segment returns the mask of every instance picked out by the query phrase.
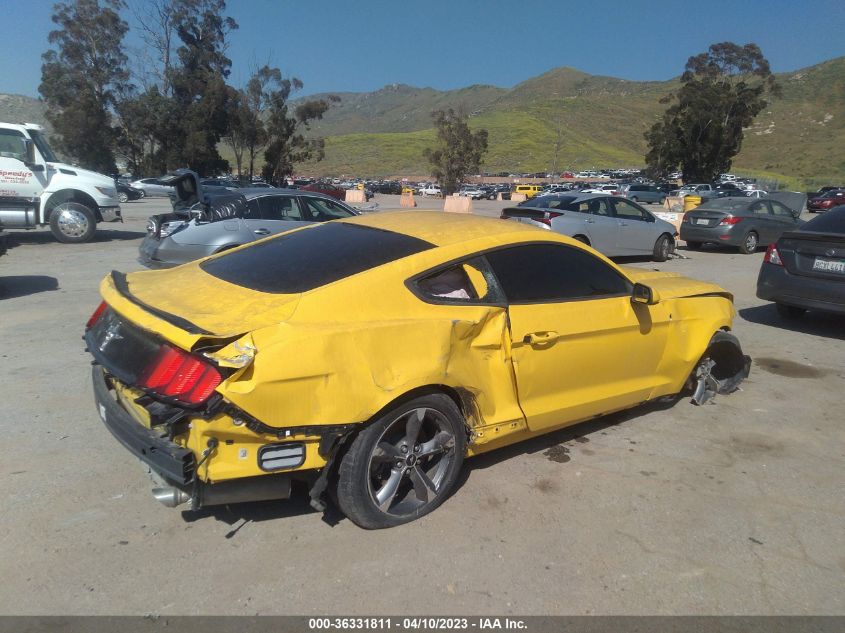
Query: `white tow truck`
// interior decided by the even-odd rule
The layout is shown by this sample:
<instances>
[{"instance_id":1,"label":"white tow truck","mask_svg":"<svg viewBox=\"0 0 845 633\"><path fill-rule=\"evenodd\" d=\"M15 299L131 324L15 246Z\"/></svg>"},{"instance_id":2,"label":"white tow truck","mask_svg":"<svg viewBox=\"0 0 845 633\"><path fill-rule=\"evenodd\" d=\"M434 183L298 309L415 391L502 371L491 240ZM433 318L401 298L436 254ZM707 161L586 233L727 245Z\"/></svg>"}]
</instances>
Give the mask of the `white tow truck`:
<instances>
[{"instance_id":1,"label":"white tow truck","mask_svg":"<svg viewBox=\"0 0 845 633\"><path fill-rule=\"evenodd\" d=\"M94 237L97 223L122 221L115 182L107 176L60 162L49 146L41 126L29 123L16 124L0 122L0 223L4 229L31 229L48 225L57 240L68 243L87 242Z\"/></svg>"}]
</instances>

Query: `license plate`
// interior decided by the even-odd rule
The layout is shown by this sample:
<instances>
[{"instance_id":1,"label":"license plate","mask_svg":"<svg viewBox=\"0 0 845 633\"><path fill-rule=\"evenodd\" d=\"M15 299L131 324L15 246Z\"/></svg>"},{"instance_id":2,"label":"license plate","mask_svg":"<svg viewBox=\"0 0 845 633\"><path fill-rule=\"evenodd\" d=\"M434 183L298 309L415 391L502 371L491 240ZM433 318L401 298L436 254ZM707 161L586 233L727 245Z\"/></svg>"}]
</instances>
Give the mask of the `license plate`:
<instances>
[{"instance_id":1,"label":"license plate","mask_svg":"<svg viewBox=\"0 0 845 633\"><path fill-rule=\"evenodd\" d=\"M700 225L709 225L709 220L705 219L696 219L695 222L695 224Z\"/></svg>"},{"instance_id":2,"label":"license plate","mask_svg":"<svg viewBox=\"0 0 845 633\"><path fill-rule=\"evenodd\" d=\"M845 260L829 260L824 258L816 257L813 264L813 270L845 274Z\"/></svg>"}]
</instances>

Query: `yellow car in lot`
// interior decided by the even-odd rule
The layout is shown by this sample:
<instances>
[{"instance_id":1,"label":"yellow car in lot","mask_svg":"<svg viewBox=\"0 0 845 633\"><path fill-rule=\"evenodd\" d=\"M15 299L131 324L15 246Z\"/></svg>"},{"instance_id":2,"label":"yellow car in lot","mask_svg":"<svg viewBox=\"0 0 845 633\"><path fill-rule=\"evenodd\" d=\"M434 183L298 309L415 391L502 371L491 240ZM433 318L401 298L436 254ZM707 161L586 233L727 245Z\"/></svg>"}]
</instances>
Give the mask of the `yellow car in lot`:
<instances>
[{"instance_id":1,"label":"yellow car in lot","mask_svg":"<svg viewBox=\"0 0 845 633\"><path fill-rule=\"evenodd\" d=\"M100 285L103 301L86 325L85 340L94 359L93 384L98 412L113 435L148 466L157 482L154 496L171 507L190 500L193 508L240 501L288 498L293 480L308 482L313 507L325 509L327 491L351 520L366 528L390 527L416 519L439 506L454 488L463 459L588 419L691 389L695 402L734 390L748 372L749 360L729 331L735 314L731 295L717 286L673 274L621 267L574 239L524 225L487 218L431 212L404 211L368 215L304 227L170 270L109 274Z\"/></svg>"},{"instance_id":2,"label":"yellow car in lot","mask_svg":"<svg viewBox=\"0 0 845 633\"><path fill-rule=\"evenodd\" d=\"M524 194L526 197L526 199L530 199L538 195L542 191L542 186L538 185L516 185L513 190L513 193L518 194Z\"/></svg>"}]
</instances>

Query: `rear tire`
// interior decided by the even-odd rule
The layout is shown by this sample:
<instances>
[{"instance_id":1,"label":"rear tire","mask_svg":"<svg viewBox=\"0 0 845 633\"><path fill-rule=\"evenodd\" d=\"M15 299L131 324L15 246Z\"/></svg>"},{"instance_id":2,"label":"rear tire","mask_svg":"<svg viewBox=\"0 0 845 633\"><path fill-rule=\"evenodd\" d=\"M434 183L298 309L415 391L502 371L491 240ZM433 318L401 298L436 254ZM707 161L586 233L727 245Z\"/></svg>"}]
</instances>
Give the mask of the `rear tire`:
<instances>
[{"instance_id":1,"label":"rear tire","mask_svg":"<svg viewBox=\"0 0 845 633\"><path fill-rule=\"evenodd\" d=\"M58 241L64 243L82 243L90 241L96 232L96 218L94 212L86 206L77 202L64 202L53 208L51 212L49 221L51 232Z\"/></svg>"},{"instance_id":2,"label":"rear tire","mask_svg":"<svg viewBox=\"0 0 845 633\"><path fill-rule=\"evenodd\" d=\"M119 192L118 195L118 199L120 203L124 203L128 202L129 198L127 193L123 192Z\"/></svg>"},{"instance_id":3,"label":"rear tire","mask_svg":"<svg viewBox=\"0 0 845 633\"><path fill-rule=\"evenodd\" d=\"M466 429L464 417L452 399L444 394L436 393L413 399L390 410L361 431L341 459L336 491L339 509L354 523L365 529L378 529L397 526L417 519L439 507L452 491L460 473L466 447Z\"/></svg>"},{"instance_id":4,"label":"rear tire","mask_svg":"<svg viewBox=\"0 0 845 633\"><path fill-rule=\"evenodd\" d=\"M780 303L776 303L776 310L781 317L792 320L802 318L807 311L807 309L795 306L788 305Z\"/></svg>"},{"instance_id":5,"label":"rear tire","mask_svg":"<svg viewBox=\"0 0 845 633\"><path fill-rule=\"evenodd\" d=\"M668 260L673 250L674 242L670 236L663 234L658 239L655 244L653 252L653 260L657 262L664 262Z\"/></svg>"},{"instance_id":6,"label":"rear tire","mask_svg":"<svg viewBox=\"0 0 845 633\"><path fill-rule=\"evenodd\" d=\"M144 189L140 190L140 195L139 199L142 199L146 197L146 193Z\"/></svg>"},{"instance_id":7,"label":"rear tire","mask_svg":"<svg viewBox=\"0 0 845 633\"><path fill-rule=\"evenodd\" d=\"M744 237L738 248L742 254L752 254L756 252L759 245L759 237L755 231L749 231Z\"/></svg>"}]
</instances>

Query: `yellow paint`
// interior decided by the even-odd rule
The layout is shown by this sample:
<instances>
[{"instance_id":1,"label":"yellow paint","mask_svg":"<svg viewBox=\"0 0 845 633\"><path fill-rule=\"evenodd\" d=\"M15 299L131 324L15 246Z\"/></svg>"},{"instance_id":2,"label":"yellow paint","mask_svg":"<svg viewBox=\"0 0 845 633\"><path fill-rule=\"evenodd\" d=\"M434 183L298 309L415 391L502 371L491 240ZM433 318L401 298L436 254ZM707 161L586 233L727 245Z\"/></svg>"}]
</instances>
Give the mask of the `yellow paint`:
<instances>
[{"instance_id":1,"label":"yellow paint","mask_svg":"<svg viewBox=\"0 0 845 633\"><path fill-rule=\"evenodd\" d=\"M187 350L219 340L225 345L208 357L236 370L217 389L223 398L267 425L282 429L293 426L365 423L402 396L418 388L437 388L458 397L467 420L469 456L679 391L716 330L730 328L734 314L731 295L715 285L667 273L621 267L598 255L632 282L648 284L660 302L649 306L634 303L627 297L505 307L426 303L404 285L409 278L446 262L459 261L494 247L529 242L555 242L588 249L575 240L513 222L435 212L404 211L364 215L345 221L408 234L435 244L434 248L302 294L276 295L247 290L207 275L196 263L165 271L131 273L127 277L131 294L147 304L190 321L212 334L190 334L167 323L119 295L108 277L100 286L105 300L124 317ZM256 434L222 413L210 420L192 418L189 432L176 440L200 457L213 437L219 444L198 473L203 480L218 481L261 474L255 459L259 446L279 441L275 436ZM316 470L326 464L317 452L317 436L288 438L307 442L307 460L298 470ZM143 423L143 409L131 402L133 390L120 385L121 402ZM479 296L487 292L486 282L478 269L463 265Z\"/></svg>"}]
</instances>

